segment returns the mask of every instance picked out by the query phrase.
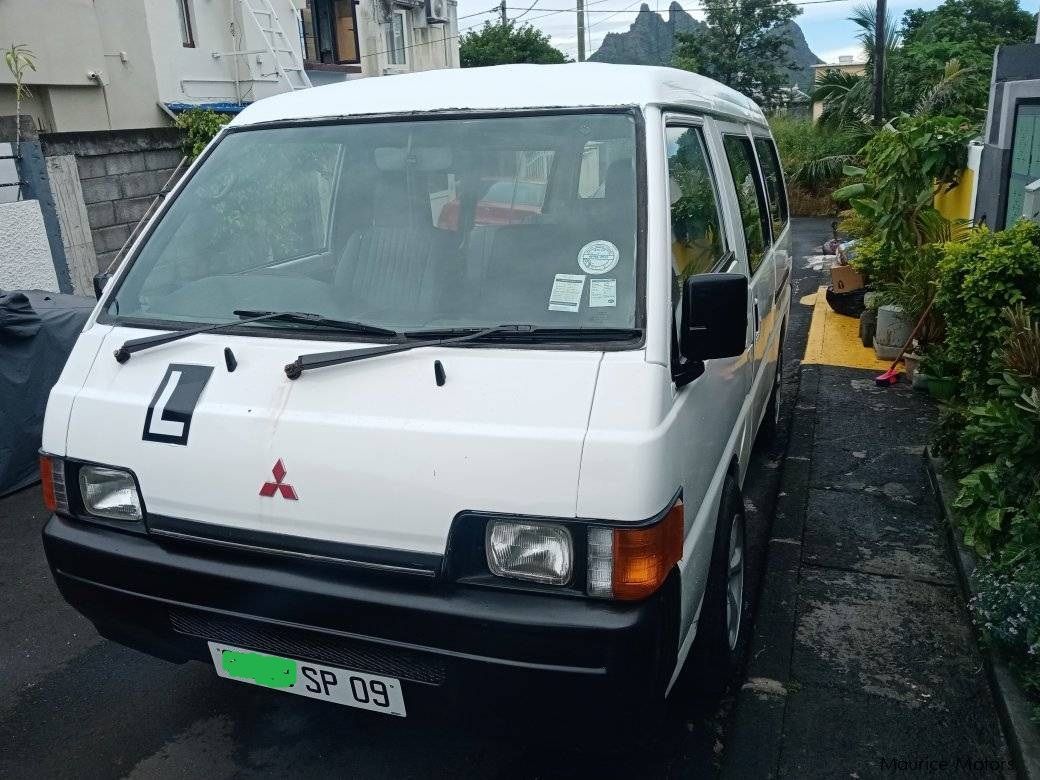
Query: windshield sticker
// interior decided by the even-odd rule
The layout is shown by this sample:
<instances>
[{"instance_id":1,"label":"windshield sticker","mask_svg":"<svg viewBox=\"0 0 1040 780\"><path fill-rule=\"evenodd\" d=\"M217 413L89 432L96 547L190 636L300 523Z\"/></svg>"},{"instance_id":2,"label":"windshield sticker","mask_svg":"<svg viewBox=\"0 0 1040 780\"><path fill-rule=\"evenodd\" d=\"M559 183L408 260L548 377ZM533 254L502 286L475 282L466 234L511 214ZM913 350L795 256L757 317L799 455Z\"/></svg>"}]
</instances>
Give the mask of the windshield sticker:
<instances>
[{"instance_id":1,"label":"windshield sticker","mask_svg":"<svg viewBox=\"0 0 1040 780\"><path fill-rule=\"evenodd\" d=\"M617 265L620 255L617 246L608 240L597 240L585 244L578 253L578 264L586 273L596 275L609 272Z\"/></svg>"},{"instance_id":2,"label":"windshield sticker","mask_svg":"<svg viewBox=\"0 0 1040 780\"><path fill-rule=\"evenodd\" d=\"M616 306L616 279L612 278L605 279L591 279L590 284L589 307L612 307Z\"/></svg>"},{"instance_id":3,"label":"windshield sticker","mask_svg":"<svg viewBox=\"0 0 1040 780\"><path fill-rule=\"evenodd\" d=\"M146 414L142 440L186 446L194 410L213 371L213 367L187 364L170 364L152 398Z\"/></svg>"},{"instance_id":4,"label":"windshield sticker","mask_svg":"<svg viewBox=\"0 0 1040 780\"><path fill-rule=\"evenodd\" d=\"M555 311L578 312L586 278L584 275L564 274L555 274L555 276L549 300L548 311Z\"/></svg>"}]
</instances>

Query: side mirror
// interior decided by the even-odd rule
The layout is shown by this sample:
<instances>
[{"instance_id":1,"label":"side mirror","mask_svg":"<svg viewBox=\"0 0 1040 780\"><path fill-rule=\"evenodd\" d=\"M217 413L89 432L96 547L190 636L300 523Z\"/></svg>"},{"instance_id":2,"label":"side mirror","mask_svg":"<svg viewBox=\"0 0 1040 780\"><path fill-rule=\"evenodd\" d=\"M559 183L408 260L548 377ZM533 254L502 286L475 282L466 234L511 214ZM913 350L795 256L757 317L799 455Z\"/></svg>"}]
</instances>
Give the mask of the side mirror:
<instances>
[{"instance_id":1,"label":"side mirror","mask_svg":"<svg viewBox=\"0 0 1040 780\"><path fill-rule=\"evenodd\" d=\"M113 274L109 272L101 272L94 275L93 280L93 288L96 298L99 300L103 292L112 278Z\"/></svg>"},{"instance_id":2,"label":"side mirror","mask_svg":"<svg viewBox=\"0 0 1040 780\"><path fill-rule=\"evenodd\" d=\"M679 346L683 357L688 361L699 361L740 356L745 350L748 324L748 303L749 287L747 277L741 274L697 274L687 279L684 284Z\"/></svg>"}]
</instances>

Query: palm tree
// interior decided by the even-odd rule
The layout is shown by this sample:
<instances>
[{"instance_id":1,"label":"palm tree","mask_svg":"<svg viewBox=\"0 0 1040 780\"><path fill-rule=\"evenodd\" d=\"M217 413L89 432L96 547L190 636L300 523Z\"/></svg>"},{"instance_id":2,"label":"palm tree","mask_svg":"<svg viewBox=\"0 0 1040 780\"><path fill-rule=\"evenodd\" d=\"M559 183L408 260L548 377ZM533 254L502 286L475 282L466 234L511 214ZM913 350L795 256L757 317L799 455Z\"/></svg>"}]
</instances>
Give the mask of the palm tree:
<instances>
[{"instance_id":1,"label":"palm tree","mask_svg":"<svg viewBox=\"0 0 1040 780\"><path fill-rule=\"evenodd\" d=\"M836 130L853 128L863 123L865 119L869 119L870 81L866 76L835 70L827 70L817 78L811 96L812 102L822 102L823 108L819 121L822 126Z\"/></svg>"},{"instance_id":2,"label":"palm tree","mask_svg":"<svg viewBox=\"0 0 1040 780\"><path fill-rule=\"evenodd\" d=\"M942 107L956 98L966 76L976 73L976 68L963 66L958 58L953 58L946 62L942 77L922 95L915 106L914 113L918 115L928 115L936 113Z\"/></svg>"}]
</instances>

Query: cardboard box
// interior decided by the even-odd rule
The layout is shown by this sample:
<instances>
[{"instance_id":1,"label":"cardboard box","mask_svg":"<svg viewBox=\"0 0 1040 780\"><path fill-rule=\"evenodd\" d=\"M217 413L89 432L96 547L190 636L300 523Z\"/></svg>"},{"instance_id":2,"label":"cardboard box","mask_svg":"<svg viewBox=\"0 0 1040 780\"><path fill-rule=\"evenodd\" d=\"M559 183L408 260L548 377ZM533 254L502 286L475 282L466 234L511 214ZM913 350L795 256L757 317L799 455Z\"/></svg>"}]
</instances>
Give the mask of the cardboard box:
<instances>
[{"instance_id":1,"label":"cardboard box","mask_svg":"<svg viewBox=\"0 0 1040 780\"><path fill-rule=\"evenodd\" d=\"M851 266L847 265L835 265L830 269L832 286L835 292L844 293L855 291L864 287L864 280L861 274Z\"/></svg>"}]
</instances>

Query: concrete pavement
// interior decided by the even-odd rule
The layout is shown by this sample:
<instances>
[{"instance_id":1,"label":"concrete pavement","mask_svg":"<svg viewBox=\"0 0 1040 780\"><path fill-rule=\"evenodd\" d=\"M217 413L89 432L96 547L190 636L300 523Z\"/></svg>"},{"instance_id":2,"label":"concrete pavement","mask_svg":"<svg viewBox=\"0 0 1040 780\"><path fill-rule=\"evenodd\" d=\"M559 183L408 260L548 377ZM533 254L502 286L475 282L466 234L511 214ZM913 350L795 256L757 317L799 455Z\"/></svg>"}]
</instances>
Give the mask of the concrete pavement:
<instances>
[{"instance_id":1,"label":"concrete pavement","mask_svg":"<svg viewBox=\"0 0 1040 780\"><path fill-rule=\"evenodd\" d=\"M873 357L854 356L854 344L828 351L810 342L809 361L800 367L795 406L768 553L768 562L744 686L738 698L735 721L726 742L724 777L870 778L921 774L942 777L983 777L1013 775L980 656L971 631L921 458L934 414L934 404L904 383L883 390L873 383L878 367L855 369L848 365L869 366ZM803 275L805 286L825 283L822 272L814 279Z\"/></svg>"}]
</instances>

